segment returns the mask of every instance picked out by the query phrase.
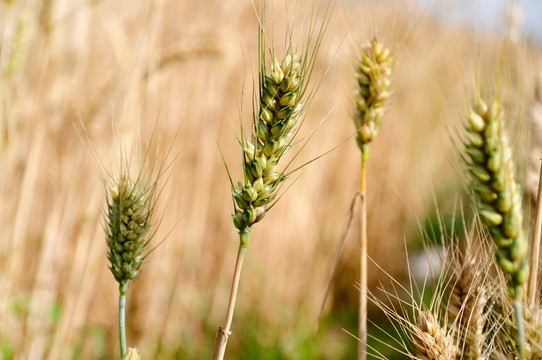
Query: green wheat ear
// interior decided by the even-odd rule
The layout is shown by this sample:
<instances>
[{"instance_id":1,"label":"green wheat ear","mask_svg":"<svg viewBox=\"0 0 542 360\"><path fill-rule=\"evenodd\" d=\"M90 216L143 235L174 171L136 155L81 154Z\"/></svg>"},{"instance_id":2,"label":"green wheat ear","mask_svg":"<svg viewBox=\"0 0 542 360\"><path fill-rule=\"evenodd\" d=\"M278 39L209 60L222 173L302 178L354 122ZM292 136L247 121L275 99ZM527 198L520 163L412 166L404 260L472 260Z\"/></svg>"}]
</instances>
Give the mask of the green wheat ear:
<instances>
[{"instance_id":1,"label":"green wheat ear","mask_svg":"<svg viewBox=\"0 0 542 360\"><path fill-rule=\"evenodd\" d=\"M134 181L126 174L122 174L118 180L107 189L107 224L106 228L108 252L107 257L110 263L110 269L115 279L119 283L120 295L126 295L128 288L129 282L139 275L150 239L151 218L153 206L153 196L155 188L154 184L146 187L138 181Z\"/></svg>"},{"instance_id":2,"label":"green wheat ear","mask_svg":"<svg viewBox=\"0 0 542 360\"><path fill-rule=\"evenodd\" d=\"M262 62L261 75L263 80L260 85L260 100L258 116L255 122L255 132L252 137L243 141L244 176L245 180L244 185L239 183L232 193L237 208L233 216L233 223L239 231L242 244L247 246L251 227L264 217L270 205L276 196L276 191L280 183L284 181L286 177L281 172L277 171L277 165L280 159L289 148L297 130L296 126L302 113L303 107L301 101L306 85L306 79L304 72L306 65L297 54L288 53L280 63L273 55L273 63L269 73L265 73L265 61Z\"/></svg>"},{"instance_id":3,"label":"green wheat ear","mask_svg":"<svg viewBox=\"0 0 542 360\"><path fill-rule=\"evenodd\" d=\"M252 226L263 219L267 212L277 201L277 194L285 179L314 160L286 173L293 160L288 163L280 171L276 168L282 157L291 147L300 127L300 119L313 97L317 87L307 91L317 53L329 20L324 20L318 30L315 23L311 25L307 41L301 47L299 56L292 45L292 30L289 31L286 39L287 47L283 58L280 62L271 50L271 67L266 66L266 36L262 22L260 23L258 38L259 48L258 95L255 102L252 128L250 132L246 132L241 122L241 134L239 140L243 160L244 180L235 186L227 169L231 187L234 206L232 218L234 226L239 230L240 240L224 328L219 326L215 340L212 359L220 360L224 358L228 339L231 334L231 328L244 257L250 240ZM264 19L263 2L260 19ZM314 37L312 31L318 31ZM310 137L304 141L305 145Z\"/></svg>"},{"instance_id":4,"label":"green wheat ear","mask_svg":"<svg viewBox=\"0 0 542 360\"><path fill-rule=\"evenodd\" d=\"M470 126L466 131L467 144L465 150L471 160L467 165L472 177L472 186L478 198L477 208L481 218L487 226L490 233L497 246L496 253L497 263L504 273L508 274L509 290L511 297L515 299L521 296L523 284L527 281L529 273L529 265L526 259L528 248L528 243L522 228L523 218L520 191L515 179L514 170L514 165L507 139L502 122L502 109L500 104L497 100L489 107L480 99L469 112L469 122Z\"/></svg>"},{"instance_id":5,"label":"green wheat ear","mask_svg":"<svg viewBox=\"0 0 542 360\"><path fill-rule=\"evenodd\" d=\"M502 106L498 101L494 101L489 108L483 100L478 100L476 104L470 109L468 118L469 122L466 132L467 143L465 150L471 161L467 161L467 166L472 176L472 188L477 195L477 207L479 215L486 225L496 245L495 253L497 264L507 277L509 295L513 302L517 332L516 340L519 359L523 360L525 353L525 339L524 318L522 301L523 285L527 282L529 275L529 262L527 261L528 243L523 231L523 216L520 191L515 179L513 160L502 120Z\"/></svg>"},{"instance_id":6,"label":"green wheat ear","mask_svg":"<svg viewBox=\"0 0 542 360\"><path fill-rule=\"evenodd\" d=\"M151 219L156 201L156 194L157 180L160 176L161 170L156 178L145 178L141 171L135 181L130 177L128 166L123 166L117 179L110 177L111 184L106 189L107 210L105 231L106 235L106 242L108 249L107 257L110 263L109 267L115 279L119 285L119 334L120 354L122 359L134 359L134 351L129 352L126 339L126 318L125 314L126 298L130 281L139 275L143 263L148 253L147 249L150 241L155 232L151 232Z\"/></svg>"}]
</instances>

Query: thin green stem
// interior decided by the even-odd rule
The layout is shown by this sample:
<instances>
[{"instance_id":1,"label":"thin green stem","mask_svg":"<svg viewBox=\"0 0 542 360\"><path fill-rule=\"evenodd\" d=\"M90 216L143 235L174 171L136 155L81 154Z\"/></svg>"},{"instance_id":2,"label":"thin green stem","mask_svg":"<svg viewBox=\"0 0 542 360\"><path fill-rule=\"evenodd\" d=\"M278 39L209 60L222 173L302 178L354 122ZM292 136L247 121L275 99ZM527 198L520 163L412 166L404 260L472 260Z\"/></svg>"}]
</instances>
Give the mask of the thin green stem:
<instances>
[{"instance_id":1,"label":"thin green stem","mask_svg":"<svg viewBox=\"0 0 542 360\"><path fill-rule=\"evenodd\" d=\"M366 360L367 326L367 209L366 186L366 160L367 154L362 150L361 172L360 176L361 210L360 249L360 291L359 314L359 331L358 360Z\"/></svg>"},{"instance_id":2,"label":"thin green stem","mask_svg":"<svg viewBox=\"0 0 542 360\"><path fill-rule=\"evenodd\" d=\"M125 305L126 297L122 295L120 295L119 300L119 332L120 348L121 358L122 360L125 356L127 352L126 338L125 323Z\"/></svg>"},{"instance_id":3,"label":"thin green stem","mask_svg":"<svg viewBox=\"0 0 542 360\"><path fill-rule=\"evenodd\" d=\"M522 305L519 295L518 298L514 300L513 304L515 312L517 330L517 334L518 350L519 360L524 360L525 344L525 331L523 311Z\"/></svg>"},{"instance_id":4,"label":"thin green stem","mask_svg":"<svg viewBox=\"0 0 542 360\"><path fill-rule=\"evenodd\" d=\"M249 239L246 238L241 241L238 252L234 273L226 318L226 320L224 328L220 327L217 332L213 352L212 360L222 360L224 357L227 344L228 338L231 333L230 329L231 327L236 300L239 284L241 272L247 244ZM245 237L250 235L248 234L244 233Z\"/></svg>"}]
</instances>

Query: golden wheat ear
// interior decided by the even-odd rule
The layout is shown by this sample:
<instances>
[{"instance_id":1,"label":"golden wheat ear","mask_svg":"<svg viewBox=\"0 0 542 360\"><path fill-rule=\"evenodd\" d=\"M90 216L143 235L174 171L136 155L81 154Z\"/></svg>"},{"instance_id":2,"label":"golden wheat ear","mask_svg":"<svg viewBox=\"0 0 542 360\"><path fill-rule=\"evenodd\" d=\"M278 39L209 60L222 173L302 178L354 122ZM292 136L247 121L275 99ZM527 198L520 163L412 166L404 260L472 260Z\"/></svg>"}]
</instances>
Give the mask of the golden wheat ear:
<instances>
[{"instance_id":1,"label":"golden wheat ear","mask_svg":"<svg viewBox=\"0 0 542 360\"><path fill-rule=\"evenodd\" d=\"M489 257L481 249L475 250L469 240L469 243L463 254L457 251L447 264L451 267L449 293L446 308L450 322L454 323L456 331L454 336L457 340L458 358L463 359L487 359L492 348L488 341L488 320L491 308L490 302L491 290L488 281L488 273L491 263Z\"/></svg>"},{"instance_id":2,"label":"golden wheat ear","mask_svg":"<svg viewBox=\"0 0 542 360\"><path fill-rule=\"evenodd\" d=\"M424 282L423 286L420 290L410 272L410 289L391 277L392 290L382 289L382 295L378 296L371 293L371 300L381 309L392 324L399 338L389 334L391 342L387 342L381 339L375 339L397 352L413 360L452 360L459 359L458 342L455 336L458 332L457 322L450 322L443 308L447 290L448 274L443 270L433 285L433 293L429 303L424 305L425 294L428 278ZM447 265L443 263L443 269L447 269ZM425 276L430 276L428 272Z\"/></svg>"},{"instance_id":3,"label":"golden wheat ear","mask_svg":"<svg viewBox=\"0 0 542 360\"><path fill-rule=\"evenodd\" d=\"M412 327L412 335L413 343L417 357L420 359L429 360L452 360L457 358L457 348L454 343L454 338L447 332L446 328L441 326L436 317L431 311L419 311L417 323Z\"/></svg>"}]
</instances>

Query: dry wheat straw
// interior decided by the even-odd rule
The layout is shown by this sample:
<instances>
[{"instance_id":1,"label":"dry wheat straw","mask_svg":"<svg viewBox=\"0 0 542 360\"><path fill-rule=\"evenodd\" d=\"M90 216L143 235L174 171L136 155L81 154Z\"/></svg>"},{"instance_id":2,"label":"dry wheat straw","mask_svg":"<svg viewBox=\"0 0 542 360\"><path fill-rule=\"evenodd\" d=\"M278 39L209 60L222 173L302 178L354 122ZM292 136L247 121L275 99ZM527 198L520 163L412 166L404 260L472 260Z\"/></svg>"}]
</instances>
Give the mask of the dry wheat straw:
<instances>
[{"instance_id":1,"label":"dry wheat straw","mask_svg":"<svg viewBox=\"0 0 542 360\"><path fill-rule=\"evenodd\" d=\"M531 252L530 265L531 271L528 284L527 293L528 305L533 307L537 303L536 299L538 292L538 276L540 249L540 245L542 233L542 165L541 161L542 131L542 71L537 78L535 89L535 102L532 108L532 113L529 119L531 127L533 148L529 153L529 162L526 177L526 192L530 192L531 198L534 198L535 188L535 180L538 181L536 203L536 213L534 230L531 245ZM538 174L534 171L538 166L540 169ZM533 177L533 180L528 179Z\"/></svg>"},{"instance_id":2,"label":"dry wheat straw","mask_svg":"<svg viewBox=\"0 0 542 360\"><path fill-rule=\"evenodd\" d=\"M522 297L522 286L526 283L529 273L529 265L526 259L528 244L523 232L523 220L519 188L515 180L514 165L502 122L502 110L499 101L494 101L489 107L482 100L478 100L469 113L469 126L466 132L468 142L465 150L471 160L468 164L468 168L472 176L472 187L478 197L477 208L480 216L486 225L497 247L495 253L497 262L500 268L508 276L509 293L514 303L518 332L519 354L521 360L524 348L523 314L521 301Z\"/></svg>"},{"instance_id":3,"label":"dry wheat straw","mask_svg":"<svg viewBox=\"0 0 542 360\"><path fill-rule=\"evenodd\" d=\"M361 198L360 265L360 293L358 334L360 341L358 349L358 359L362 360L366 359L367 325L367 210L366 187L366 165L369 154L369 144L377 135L381 120L384 114L384 104L389 95L388 88L390 84L392 58L389 49L384 47L375 39L362 47L361 55L356 68L356 77L358 85L355 94L356 109L353 119L357 130L356 140L361 152L361 162L360 185Z\"/></svg>"},{"instance_id":4,"label":"dry wheat straw","mask_svg":"<svg viewBox=\"0 0 542 360\"><path fill-rule=\"evenodd\" d=\"M542 233L542 161L540 167L536 209L535 222L533 234L531 242L531 254L529 264L531 270L530 273L527 290L527 296L528 306L533 307L537 305L538 281L538 273L540 253L540 244Z\"/></svg>"},{"instance_id":5,"label":"dry wheat straw","mask_svg":"<svg viewBox=\"0 0 542 360\"><path fill-rule=\"evenodd\" d=\"M542 310L539 306L535 306L525 311L525 334L526 340L525 355L525 359L530 360L538 360L542 359Z\"/></svg>"}]
</instances>

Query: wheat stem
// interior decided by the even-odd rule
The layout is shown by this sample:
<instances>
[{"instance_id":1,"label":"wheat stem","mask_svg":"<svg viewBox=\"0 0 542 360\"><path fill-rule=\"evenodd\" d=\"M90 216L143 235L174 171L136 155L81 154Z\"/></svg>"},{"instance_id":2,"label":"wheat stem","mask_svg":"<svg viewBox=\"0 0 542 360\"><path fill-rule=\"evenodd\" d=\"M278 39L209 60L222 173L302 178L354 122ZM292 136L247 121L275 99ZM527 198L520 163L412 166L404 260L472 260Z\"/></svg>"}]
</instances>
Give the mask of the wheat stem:
<instances>
[{"instance_id":1,"label":"wheat stem","mask_svg":"<svg viewBox=\"0 0 542 360\"><path fill-rule=\"evenodd\" d=\"M358 360L366 360L367 336L367 232L366 165L369 154L369 145L378 133L381 120L384 114L384 106L389 94L388 88L390 84L391 68L392 59L389 51L375 39L362 47L360 56L357 61L356 76L358 86L355 92L355 113L353 117L354 123L357 130L356 142L361 151L361 177L360 182L361 202L360 257L360 291L359 314L359 334Z\"/></svg>"},{"instance_id":2,"label":"wheat stem","mask_svg":"<svg viewBox=\"0 0 542 360\"><path fill-rule=\"evenodd\" d=\"M237 256L229 302L226 318L226 320L224 328L219 327L215 341L212 360L222 360L224 357L228 338L231 333L230 329L231 327L237 294L243 262L246 251L246 243L241 242Z\"/></svg>"},{"instance_id":3,"label":"wheat stem","mask_svg":"<svg viewBox=\"0 0 542 360\"><path fill-rule=\"evenodd\" d=\"M513 301L513 305L515 313L517 330L517 336L518 346L519 360L523 360L525 351L525 329L524 322L523 309L521 299L516 299Z\"/></svg>"},{"instance_id":4,"label":"wheat stem","mask_svg":"<svg viewBox=\"0 0 542 360\"><path fill-rule=\"evenodd\" d=\"M537 201L537 208L535 222L534 234L533 234L531 251L530 266L531 270L528 284L527 297L530 306L535 306L536 298L538 268L540 251L540 241L542 233L542 197L541 199L542 191L542 163L541 163Z\"/></svg>"},{"instance_id":5,"label":"wheat stem","mask_svg":"<svg viewBox=\"0 0 542 360\"><path fill-rule=\"evenodd\" d=\"M120 349L121 359L123 359L127 353L126 337L125 324L125 304L126 298L124 295L120 295L119 298L119 331Z\"/></svg>"},{"instance_id":6,"label":"wheat stem","mask_svg":"<svg viewBox=\"0 0 542 360\"><path fill-rule=\"evenodd\" d=\"M225 331L229 333L231 327L236 298L238 289L241 271L245 253L246 253L246 247L240 246L238 252L235 268L234 275L229 303L226 320L225 327L224 326Z\"/></svg>"},{"instance_id":7,"label":"wheat stem","mask_svg":"<svg viewBox=\"0 0 542 360\"><path fill-rule=\"evenodd\" d=\"M360 245L360 291L359 314L359 331L358 360L366 360L367 334L367 225L366 172L366 160L364 157L364 152L362 152L362 156L360 180L361 202L361 214Z\"/></svg>"}]
</instances>

